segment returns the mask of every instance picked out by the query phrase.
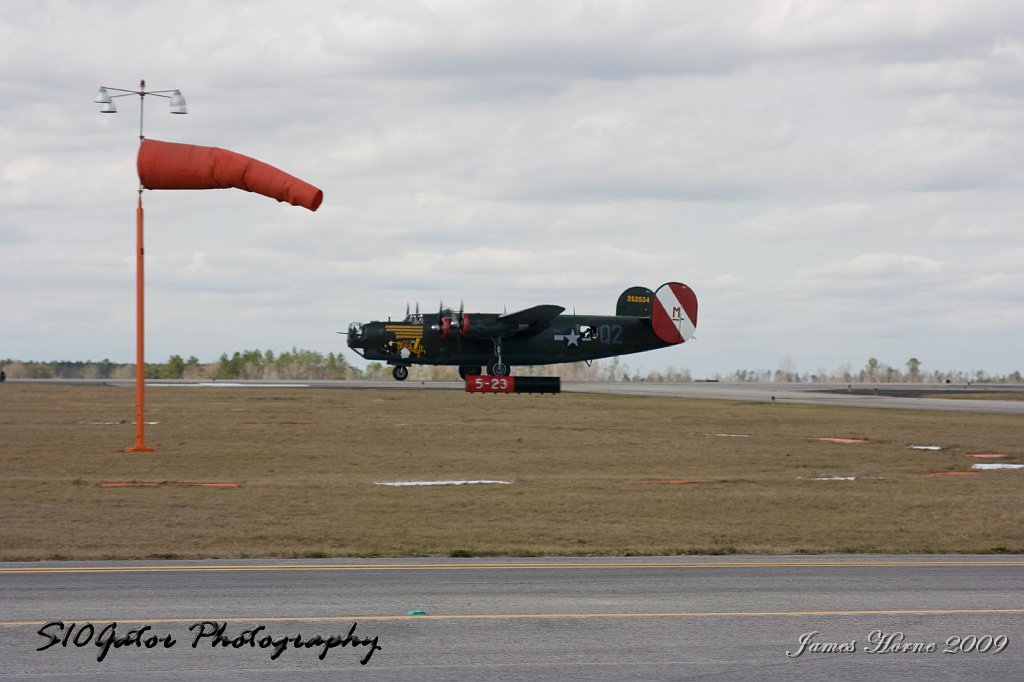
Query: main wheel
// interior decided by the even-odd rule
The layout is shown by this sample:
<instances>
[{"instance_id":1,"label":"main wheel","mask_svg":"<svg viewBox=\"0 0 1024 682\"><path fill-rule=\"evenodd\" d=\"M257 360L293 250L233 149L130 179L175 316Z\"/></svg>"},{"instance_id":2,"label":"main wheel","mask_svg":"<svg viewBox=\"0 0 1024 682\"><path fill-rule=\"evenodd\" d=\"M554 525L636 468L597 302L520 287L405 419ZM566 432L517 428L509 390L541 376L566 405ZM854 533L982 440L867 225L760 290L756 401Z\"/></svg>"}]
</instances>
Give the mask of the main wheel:
<instances>
[{"instance_id":1,"label":"main wheel","mask_svg":"<svg viewBox=\"0 0 1024 682\"><path fill-rule=\"evenodd\" d=\"M495 362L488 366L488 374L491 376L508 376L511 370L510 366L500 362Z\"/></svg>"},{"instance_id":2,"label":"main wheel","mask_svg":"<svg viewBox=\"0 0 1024 682\"><path fill-rule=\"evenodd\" d=\"M459 366L459 376L464 380L468 378L468 376L479 375L481 374L482 368L479 366Z\"/></svg>"},{"instance_id":3,"label":"main wheel","mask_svg":"<svg viewBox=\"0 0 1024 682\"><path fill-rule=\"evenodd\" d=\"M408 366L396 365L393 369L393 378L398 381L403 381L407 379L409 372Z\"/></svg>"}]
</instances>

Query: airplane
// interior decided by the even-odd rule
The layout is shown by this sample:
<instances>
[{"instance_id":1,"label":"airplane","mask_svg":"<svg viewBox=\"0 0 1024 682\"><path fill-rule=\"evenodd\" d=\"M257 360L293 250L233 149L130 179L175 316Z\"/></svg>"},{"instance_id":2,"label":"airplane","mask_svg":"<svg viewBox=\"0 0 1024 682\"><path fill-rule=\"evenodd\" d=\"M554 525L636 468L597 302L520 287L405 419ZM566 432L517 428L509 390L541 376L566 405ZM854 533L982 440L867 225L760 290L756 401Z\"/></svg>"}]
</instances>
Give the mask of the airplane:
<instances>
[{"instance_id":1,"label":"airplane","mask_svg":"<svg viewBox=\"0 0 1024 682\"><path fill-rule=\"evenodd\" d=\"M393 367L394 380L405 381L411 365L458 365L461 379L480 374L485 366L490 376L510 376L512 365L538 365L584 361L652 350L682 343L695 337L698 303L695 293L686 284L667 282L654 291L642 286L629 287L618 297L615 316L564 314L566 308L556 305L539 305L512 313L470 313L441 306L436 313L408 312L402 321L351 323L347 332L349 347L364 359L385 362Z\"/></svg>"}]
</instances>

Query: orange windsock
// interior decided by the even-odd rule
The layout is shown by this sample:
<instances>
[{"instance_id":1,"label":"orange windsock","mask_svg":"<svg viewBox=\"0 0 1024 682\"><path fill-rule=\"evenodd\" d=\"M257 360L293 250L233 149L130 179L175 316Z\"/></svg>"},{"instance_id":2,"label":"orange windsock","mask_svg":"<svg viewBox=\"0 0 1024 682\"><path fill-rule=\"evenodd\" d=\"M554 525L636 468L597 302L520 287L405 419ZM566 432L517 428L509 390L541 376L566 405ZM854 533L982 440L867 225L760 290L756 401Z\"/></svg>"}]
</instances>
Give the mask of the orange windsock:
<instances>
[{"instance_id":1,"label":"orange windsock","mask_svg":"<svg viewBox=\"0 0 1024 682\"><path fill-rule=\"evenodd\" d=\"M225 149L144 139L140 147L137 162L138 175L142 186L148 189L212 189L233 187L257 193L314 211L320 206L324 195L321 190L266 163Z\"/></svg>"}]
</instances>

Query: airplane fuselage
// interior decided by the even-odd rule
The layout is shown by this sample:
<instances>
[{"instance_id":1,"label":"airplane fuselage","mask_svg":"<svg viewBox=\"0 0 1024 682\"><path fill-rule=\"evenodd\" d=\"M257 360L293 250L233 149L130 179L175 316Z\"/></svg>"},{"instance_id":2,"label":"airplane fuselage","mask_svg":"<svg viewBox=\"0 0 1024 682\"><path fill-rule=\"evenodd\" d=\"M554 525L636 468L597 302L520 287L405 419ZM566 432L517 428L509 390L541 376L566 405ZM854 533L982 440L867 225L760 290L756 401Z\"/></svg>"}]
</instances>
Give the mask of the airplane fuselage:
<instances>
[{"instance_id":1,"label":"airplane fuselage","mask_svg":"<svg viewBox=\"0 0 1024 682\"><path fill-rule=\"evenodd\" d=\"M663 341L656 336L648 319L625 316L601 316L559 315L546 328L500 339L504 360L511 365L539 365L585 361L651 350L672 345ZM486 366L495 359L495 340L488 336L470 338L458 333L452 333L444 340L438 325L411 316L400 322L371 322L349 328L349 345L366 359L394 364L409 364Z\"/></svg>"}]
</instances>

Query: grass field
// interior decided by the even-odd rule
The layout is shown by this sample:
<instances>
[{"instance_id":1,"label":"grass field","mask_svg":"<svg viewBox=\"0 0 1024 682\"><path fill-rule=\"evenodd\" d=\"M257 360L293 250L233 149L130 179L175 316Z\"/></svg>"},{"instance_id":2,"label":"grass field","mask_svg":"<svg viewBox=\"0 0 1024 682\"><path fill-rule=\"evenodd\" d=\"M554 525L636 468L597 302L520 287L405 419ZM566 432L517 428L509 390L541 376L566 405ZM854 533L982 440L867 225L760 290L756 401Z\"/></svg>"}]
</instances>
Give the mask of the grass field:
<instances>
[{"instance_id":1,"label":"grass field","mask_svg":"<svg viewBox=\"0 0 1024 682\"><path fill-rule=\"evenodd\" d=\"M569 394L539 396L478 396L455 391L152 387L147 392L147 443L158 450L148 455L122 452L134 439L132 389L108 386L68 386L9 382L0 387L0 516L0 560L146 558L473 555L891 552L1024 552L1024 470L970 471L975 461L1024 462L1024 432L1020 418L1013 416ZM512 484L404 487L381 486L384 481L496 478ZM175 484L185 482L238 483L229 489ZM846 444L814 440L821 437L864 439L866 443ZM154 486L102 487L109 482L162 483ZM1002 460L975 460L973 453L1006 454ZM939 445L940 451L913 450L910 445Z\"/></svg>"}]
</instances>

